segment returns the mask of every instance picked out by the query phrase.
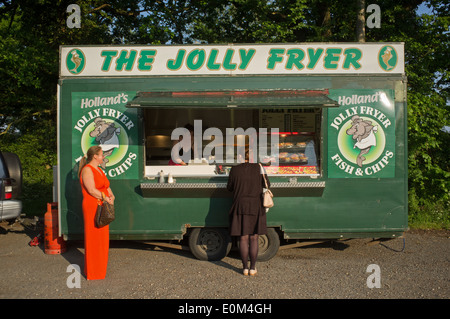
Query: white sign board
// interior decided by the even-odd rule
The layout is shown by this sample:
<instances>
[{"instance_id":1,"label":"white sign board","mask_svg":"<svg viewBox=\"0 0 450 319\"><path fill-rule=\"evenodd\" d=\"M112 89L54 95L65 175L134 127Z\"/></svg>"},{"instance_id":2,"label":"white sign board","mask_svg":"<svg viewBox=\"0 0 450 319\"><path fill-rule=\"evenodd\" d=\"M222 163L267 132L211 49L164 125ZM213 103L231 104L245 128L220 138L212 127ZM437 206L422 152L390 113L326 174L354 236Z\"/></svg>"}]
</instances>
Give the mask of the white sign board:
<instances>
[{"instance_id":1,"label":"white sign board","mask_svg":"<svg viewBox=\"0 0 450 319\"><path fill-rule=\"evenodd\" d=\"M291 75L314 74L404 74L404 43L304 43L297 44L197 45L175 46L61 46L60 51L60 77L94 77L194 75Z\"/></svg>"}]
</instances>

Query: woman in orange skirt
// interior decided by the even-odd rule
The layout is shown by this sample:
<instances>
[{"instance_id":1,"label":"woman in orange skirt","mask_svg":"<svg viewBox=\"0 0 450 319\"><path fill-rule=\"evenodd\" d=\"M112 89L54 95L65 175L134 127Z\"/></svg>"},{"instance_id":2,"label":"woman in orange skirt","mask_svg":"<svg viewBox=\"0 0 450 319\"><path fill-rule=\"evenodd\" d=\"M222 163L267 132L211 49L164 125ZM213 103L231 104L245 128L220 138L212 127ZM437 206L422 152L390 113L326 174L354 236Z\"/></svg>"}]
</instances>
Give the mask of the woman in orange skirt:
<instances>
[{"instance_id":1,"label":"woman in orange skirt","mask_svg":"<svg viewBox=\"0 0 450 319\"><path fill-rule=\"evenodd\" d=\"M98 203L102 198L102 192L106 197L106 201L113 205L115 198L111 190L109 181L99 165L103 163L104 155L100 146L92 146L87 152L86 156L80 162L80 180L83 196L82 208L84 220L85 265L84 269L87 280L104 279L106 275L109 245L109 225L100 228L96 227L94 221Z\"/></svg>"}]
</instances>

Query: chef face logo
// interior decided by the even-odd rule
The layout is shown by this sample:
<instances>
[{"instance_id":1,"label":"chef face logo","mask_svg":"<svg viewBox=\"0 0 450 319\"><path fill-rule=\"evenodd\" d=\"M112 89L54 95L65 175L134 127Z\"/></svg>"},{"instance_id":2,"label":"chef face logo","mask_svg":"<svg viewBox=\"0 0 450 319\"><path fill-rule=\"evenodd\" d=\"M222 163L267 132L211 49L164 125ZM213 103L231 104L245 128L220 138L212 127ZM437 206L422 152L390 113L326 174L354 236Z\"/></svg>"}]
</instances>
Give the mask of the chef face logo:
<instances>
[{"instance_id":1,"label":"chef face logo","mask_svg":"<svg viewBox=\"0 0 450 319\"><path fill-rule=\"evenodd\" d=\"M341 153L348 161L361 167L377 160L384 150L386 142L385 134L381 126L376 124L376 122L367 117L362 117L355 115L341 127L338 136L338 146Z\"/></svg>"},{"instance_id":2,"label":"chef face logo","mask_svg":"<svg viewBox=\"0 0 450 319\"><path fill-rule=\"evenodd\" d=\"M98 117L91 124L87 126L82 135L81 141L81 145L83 153L86 154L89 147L96 145L100 145L103 151L105 157L101 166L104 170L107 167L115 165L120 162L127 153L128 147L128 136L125 129L115 121Z\"/></svg>"},{"instance_id":3,"label":"chef face logo","mask_svg":"<svg viewBox=\"0 0 450 319\"><path fill-rule=\"evenodd\" d=\"M381 68L385 71L391 71L396 67L398 60L398 56L396 51L392 46L386 45L388 46L383 46L380 50L378 54L378 61Z\"/></svg>"},{"instance_id":4,"label":"chef face logo","mask_svg":"<svg viewBox=\"0 0 450 319\"><path fill-rule=\"evenodd\" d=\"M86 62L85 54L80 50L78 49L74 49L69 51L66 58L66 66L68 70L70 73L75 75L79 74L84 70Z\"/></svg>"}]
</instances>

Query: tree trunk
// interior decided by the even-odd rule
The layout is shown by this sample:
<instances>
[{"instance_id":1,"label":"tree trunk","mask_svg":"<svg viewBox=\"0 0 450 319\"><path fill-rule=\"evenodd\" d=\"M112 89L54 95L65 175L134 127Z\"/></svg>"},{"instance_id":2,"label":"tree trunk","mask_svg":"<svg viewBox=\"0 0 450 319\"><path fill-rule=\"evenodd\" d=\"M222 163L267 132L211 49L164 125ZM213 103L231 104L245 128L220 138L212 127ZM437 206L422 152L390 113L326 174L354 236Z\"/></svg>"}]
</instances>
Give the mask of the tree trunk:
<instances>
[{"instance_id":1,"label":"tree trunk","mask_svg":"<svg viewBox=\"0 0 450 319\"><path fill-rule=\"evenodd\" d=\"M325 41L330 41L332 33L331 32L331 23L330 25L331 20L331 16L330 9L329 5L326 5L323 15L322 26L324 29L322 33L322 37L324 40Z\"/></svg>"},{"instance_id":2,"label":"tree trunk","mask_svg":"<svg viewBox=\"0 0 450 319\"><path fill-rule=\"evenodd\" d=\"M359 42L365 42L365 0L356 0L357 2L357 13L356 34L356 41Z\"/></svg>"}]
</instances>

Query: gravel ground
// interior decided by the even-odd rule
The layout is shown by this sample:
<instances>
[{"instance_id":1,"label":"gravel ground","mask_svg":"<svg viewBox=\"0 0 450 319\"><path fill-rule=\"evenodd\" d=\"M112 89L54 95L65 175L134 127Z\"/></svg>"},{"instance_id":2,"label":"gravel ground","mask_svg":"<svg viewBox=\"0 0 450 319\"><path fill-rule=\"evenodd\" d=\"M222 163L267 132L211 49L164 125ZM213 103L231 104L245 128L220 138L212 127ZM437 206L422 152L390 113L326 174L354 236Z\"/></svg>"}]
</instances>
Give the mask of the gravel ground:
<instances>
[{"instance_id":1,"label":"gravel ground","mask_svg":"<svg viewBox=\"0 0 450 319\"><path fill-rule=\"evenodd\" d=\"M194 258L189 251L159 247L141 242L127 241L111 241L107 278L100 281L88 281L81 275L80 288L67 286L67 281L74 278L75 272L67 271L69 265L76 264L83 268L83 242L69 242L65 253L58 255L45 255L43 245L32 247L27 244L39 233L24 222L11 225L0 223L0 299L16 298L23 299L85 299L104 298L201 299L325 299L450 299L449 269L450 261L450 231L408 231L403 238L375 244L371 239L355 239L317 244L299 248L282 249L271 261L257 263L258 277L245 277L241 275L241 264L237 250L233 251L221 261L213 262L200 261ZM366 272L370 264L379 265L381 288L368 288L367 279L373 272Z\"/></svg>"}]
</instances>

